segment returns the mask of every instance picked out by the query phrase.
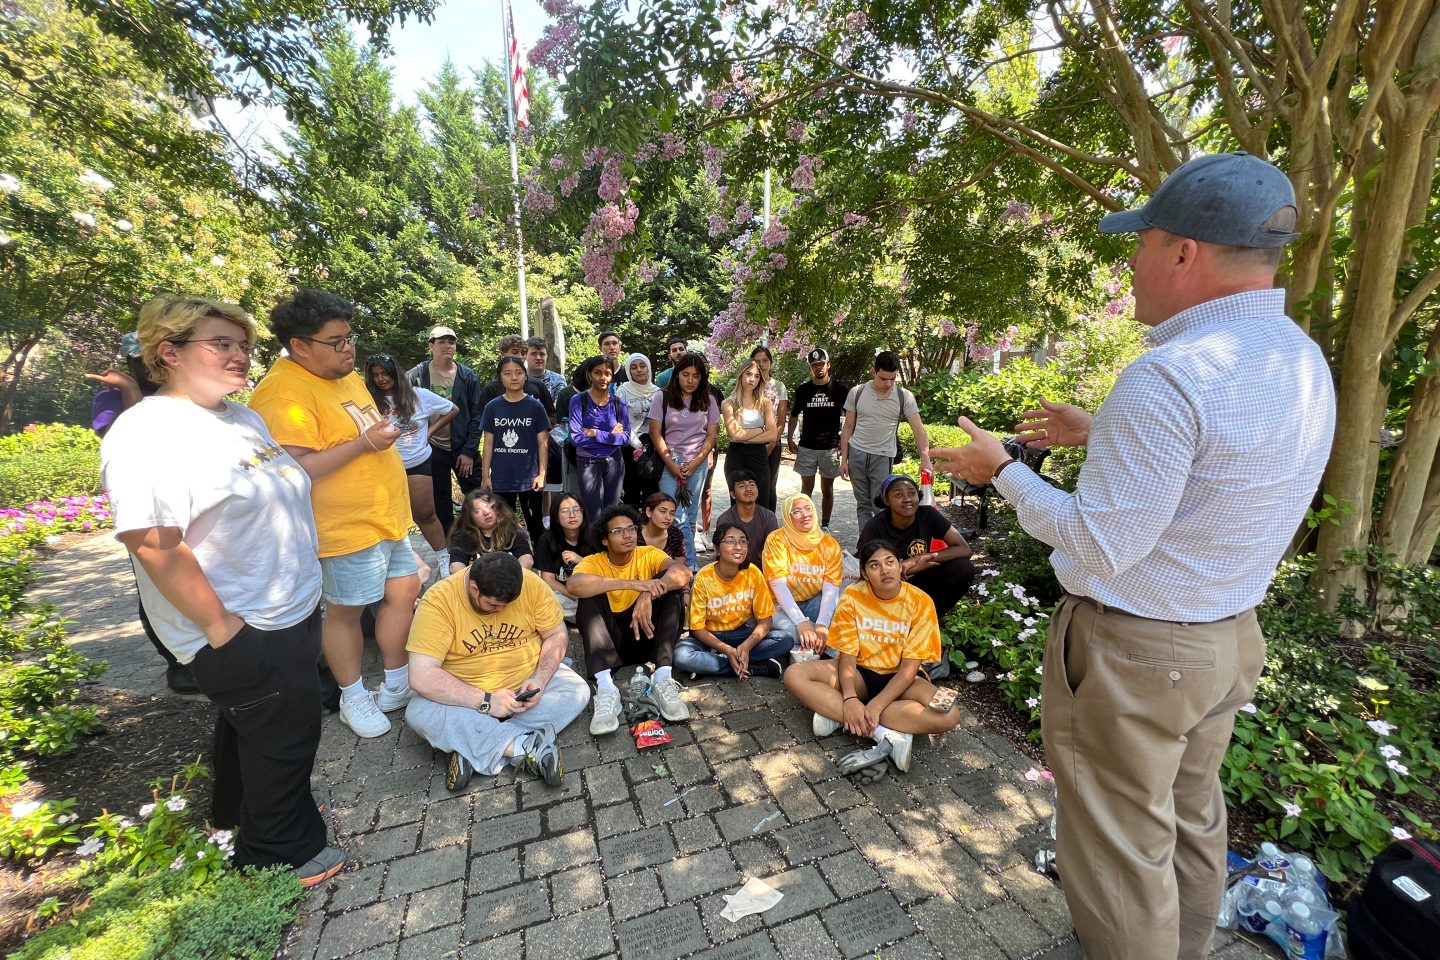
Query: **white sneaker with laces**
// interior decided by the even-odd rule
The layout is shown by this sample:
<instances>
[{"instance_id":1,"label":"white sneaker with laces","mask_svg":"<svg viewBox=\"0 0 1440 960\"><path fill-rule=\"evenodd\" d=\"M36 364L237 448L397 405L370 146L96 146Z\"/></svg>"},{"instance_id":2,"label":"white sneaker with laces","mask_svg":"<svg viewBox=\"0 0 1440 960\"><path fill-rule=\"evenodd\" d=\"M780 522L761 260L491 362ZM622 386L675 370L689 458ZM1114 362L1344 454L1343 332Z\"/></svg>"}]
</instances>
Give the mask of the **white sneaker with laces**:
<instances>
[{"instance_id":1,"label":"white sneaker with laces","mask_svg":"<svg viewBox=\"0 0 1440 960\"><path fill-rule=\"evenodd\" d=\"M677 721L689 719L689 711L681 696L681 687L671 676L661 680L654 681L651 686L651 693L659 708L663 718L670 721Z\"/></svg>"},{"instance_id":2,"label":"white sneaker with laces","mask_svg":"<svg viewBox=\"0 0 1440 960\"><path fill-rule=\"evenodd\" d=\"M405 707L413 696L413 692L408 684L399 692L393 691L383 683L376 691L376 700L378 708L382 713L388 713Z\"/></svg>"},{"instance_id":3,"label":"white sneaker with laces","mask_svg":"<svg viewBox=\"0 0 1440 960\"><path fill-rule=\"evenodd\" d=\"M883 735L883 740L890 746L890 758L896 768L902 772L908 772L910 767L913 749L913 735L892 730L887 730Z\"/></svg>"},{"instance_id":4,"label":"white sneaker with laces","mask_svg":"<svg viewBox=\"0 0 1440 960\"><path fill-rule=\"evenodd\" d=\"M351 699L342 697L339 710L341 719L355 734L363 738L373 738L383 736L391 730L391 724L377 704L373 694L367 689L363 696Z\"/></svg>"},{"instance_id":5,"label":"white sneaker with laces","mask_svg":"<svg viewBox=\"0 0 1440 960\"><path fill-rule=\"evenodd\" d=\"M839 721L832 720L818 713L813 714L812 729L816 736L821 737L832 735L844 725Z\"/></svg>"},{"instance_id":6,"label":"white sneaker with laces","mask_svg":"<svg viewBox=\"0 0 1440 960\"><path fill-rule=\"evenodd\" d=\"M621 698L618 688L598 689L592 699L592 719L589 730L592 735L601 735L611 733L619 728L621 711Z\"/></svg>"}]
</instances>

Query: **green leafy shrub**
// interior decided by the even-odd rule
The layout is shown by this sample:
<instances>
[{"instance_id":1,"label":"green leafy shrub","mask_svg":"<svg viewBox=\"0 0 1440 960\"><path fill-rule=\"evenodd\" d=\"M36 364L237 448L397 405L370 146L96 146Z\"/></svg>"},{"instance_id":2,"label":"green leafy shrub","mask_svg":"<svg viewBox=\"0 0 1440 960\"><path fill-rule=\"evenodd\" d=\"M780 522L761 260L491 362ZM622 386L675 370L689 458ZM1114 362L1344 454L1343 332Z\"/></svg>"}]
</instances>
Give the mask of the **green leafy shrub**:
<instances>
[{"instance_id":1,"label":"green leafy shrub","mask_svg":"<svg viewBox=\"0 0 1440 960\"><path fill-rule=\"evenodd\" d=\"M73 705L79 685L102 674L107 664L89 660L66 645L64 624L45 606L17 623L15 619L0 624L0 762L9 762L23 755L56 755L73 749L79 737L93 729L99 720L93 708Z\"/></svg>"},{"instance_id":2,"label":"green leafy shrub","mask_svg":"<svg viewBox=\"0 0 1440 960\"><path fill-rule=\"evenodd\" d=\"M0 858L18 862L45 858L63 844L78 844L79 838L78 815L72 812L77 802L73 798L61 801L23 801L10 804L9 808L0 813Z\"/></svg>"},{"instance_id":3,"label":"green leafy shrub","mask_svg":"<svg viewBox=\"0 0 1440 960\"><path fill-rule=\"evenodd\" d=\"M969 442L969 437L962 429L955 425L953 419L948 423L924 423L932 448L959 446ZM898 431L901 453L908 458L918 458L918 453L913 428L907 423L902 423Z\"/></svg>"},{"instance_id":4,"label":"green leafy shrub","mask_svg":"<svg viewBox=\"0 0 1440 960\"><path fill-rule=\"evenodd\" d=\"M1050 608L998 570L986 569L976 584L974 595L964 598L946 617L942 626L942 641L949 661L957 667L973 659L996 674L1006 702L1039 724L1042 676L1041 669ZM1038 727L1029 736L1038 739Z\"/></svg>"},{"instance_id":5,"label":"green leafy shrub","mask_svg":"<svg viewBox=\"0 0 1440 960\"><path fill-rule=\"evenodd\" d=\"M957 376L944 372L922 375L912 387L924 421L951 424L961 415L967 416L980 427L1000 435L1010 435L1022 412L1039 406L1040 399L1067 400L1072 394L1070 386L1057 364L1038 366L1028 358L1018 358L1004 365L997 374L981 368L972 368Z\"/></svg>"},{"instance_id":6,"label":"green leafy shrub","mask_svg":"<svg viewBox=\"0 0 1440 960\"><path fill-rule=\"evenodd\" d=\"M16 506L42 500L100 493L99 464L99 439L90 428L52 424L27 426L22 432L0 438L0 506Z\"/></svg>"},{"instance_id":7,"label":"green leafy shrub","mask_svg":"<svg viewBox=\"0 0 1440 960\"><path fill-rule=\"evenodd\" d=\"M1037 598L1043 606L1053 606L1063 594L1063 590L1055 576L1050 561L1051 547L1026 533L1020 526L1012 507L997 495L990 511L988 532L984 534L984 549L1006 581L1020 585L1027 595Z\"/></svg>"}]
</instances>

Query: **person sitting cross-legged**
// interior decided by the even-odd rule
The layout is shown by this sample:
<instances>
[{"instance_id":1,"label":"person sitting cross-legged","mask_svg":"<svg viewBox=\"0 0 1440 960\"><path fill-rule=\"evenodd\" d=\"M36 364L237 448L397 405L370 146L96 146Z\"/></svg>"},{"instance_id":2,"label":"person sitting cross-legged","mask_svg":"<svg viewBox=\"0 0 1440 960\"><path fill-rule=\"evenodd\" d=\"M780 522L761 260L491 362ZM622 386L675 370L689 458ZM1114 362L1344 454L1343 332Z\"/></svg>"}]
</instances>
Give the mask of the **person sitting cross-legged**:
<instances>
[{"instance_id":1,"label":"person sitting cross-legged","mask_svg":"<svg viewBox=\"0 0 1440 960\"><path fill-rule=\"evenodd\" d=\"M744 529L737 523L722 522L717 525L715 536L717 560L697 573L692 584L689 620L691 636L675 645L675 668L700 674L746 678L753 676L781 677L783 668L779 659L792 649L793 639L771 625L776 606L763 574L746 560L748 544Z\"/></svg>"},{"instance_id":2,"label":"person sitting cross-legged","mask_svg":"<svg viewBox=\"0 0 1440 960\"><path fill-rule=\"evenodd\" d=\"M842 550L838 543L817 521L814 503L807 494L791 494L783 501L781 515L783 527L767 536L762 553L763 570L776 603L775 626L803 650L818 655L826 649L831 621L840 596L843 573Z\"/></svg>"},{"instance_id":3,"label":"person sitting cross-legged","mask_svg":"<svg viewBox=\"0 0 1440 960\"><path fill-rule=\"evenodd\" d=\"M552 589L507 552L497 551L480 555L464 573L440 581L422 597L407 642L413 696L407 708L406 722L434 747L448 753L446 785L453 792L463 788L476 770L490 776L499 773L508 763L541 776L551 787L559 784L564 771L556 736L583 711L589 692L584 679L562 661L569 636Z\"/></svg>"},{"instance_id":4,"label":"person sitting cross-legged","mask_svg":"<svg viewBox=\"0 0 1440 960\"><path fill-rule=\"evenodd\" d=\"M598 735L618 730L622 701L611 672L618 667L652 662L656 667L650 691L664 719L674 721L689 718L678 683L672 678L672 661L681 626L682 610L681 593L691 580L686 564L651 546L636 546L642 521L630 506L617 503L602 510L595 524L595 540L601 549L577 563L567 587L577 599L576 623L586 648L587 667L596 685L590 733Z\"/></svg>"},{"instance_id":5,"label":"person sitting cross-legged","mask_svg":"<svg viewBox=\"0 0 1440 960\"><path fill-rule=\"evenodd\" d=\"M895 545L901 558L902 574L907 582L925 592L935 604L937 619L948 613L968 591L976 574L971 558L971 549L957 528L935 507L921 504L920 489L913 478L902 474L895 474L884 479L874 503L881 511L871 519L860 533L857 548L877 539Z\"/></svg>"},{"instance_id":6,"label":"person sitting cross-legged","mask_svg":"<svg viewBox=\"0 0 1440 960\"><path fill-rule=\"evenodd\" d=\"M784 681L793 694L815 713L814 731L824 737L843 727L853 735L874 739L875 746L844 756L837 766L846 774L882 771L887 759L903 772L910 768L914 734L942 733L956 727L961 714L954 705L942 712L928 707L936 688L919 674L921 662L938 660L942 647L933 604L925 593L903 580L900 561L894 546L879 540L868 543L858 554L864 579L844 592L837 607L828 638L839 656L794 665L784 673Z\"/></svg>"}]
</instances>

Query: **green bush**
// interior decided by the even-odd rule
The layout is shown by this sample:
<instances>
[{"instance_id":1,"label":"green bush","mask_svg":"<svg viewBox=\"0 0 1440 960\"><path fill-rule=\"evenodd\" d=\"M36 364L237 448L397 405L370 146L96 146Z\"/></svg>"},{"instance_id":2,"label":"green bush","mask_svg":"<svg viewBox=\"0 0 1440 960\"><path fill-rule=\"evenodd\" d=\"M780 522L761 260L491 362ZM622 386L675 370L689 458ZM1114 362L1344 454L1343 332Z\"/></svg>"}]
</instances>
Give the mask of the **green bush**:
<instances>
[{"instance_id":1,"label":"green bush","mask_svg":"<svg viewBox=\"0 0 1440 960\"><path fill-rule=\"evenodd\" d=\"M100 493L99 438L87 427L52 425L30 425L22 432L0 438L0 506L16 507L37 501Z\"/></svg>"},{"instance_id":2,"label":"green bush","mask_svg":"<svg viewBox=\"0 0 1440 960\"><path fill-rule=\"evenodd\" d=\"M913 386L923 421L952 424L960 414L967 416L977 425L998 435L1009 435L1024 411L1038 407L1040 399L1068 400L1073 393L1059 367L1053 363L1041 368L1028 358L1018 358L1004 365L997 374L981 368L972 368L957 376L944 372L925 374Z\"/></svg>"}]
</instances>

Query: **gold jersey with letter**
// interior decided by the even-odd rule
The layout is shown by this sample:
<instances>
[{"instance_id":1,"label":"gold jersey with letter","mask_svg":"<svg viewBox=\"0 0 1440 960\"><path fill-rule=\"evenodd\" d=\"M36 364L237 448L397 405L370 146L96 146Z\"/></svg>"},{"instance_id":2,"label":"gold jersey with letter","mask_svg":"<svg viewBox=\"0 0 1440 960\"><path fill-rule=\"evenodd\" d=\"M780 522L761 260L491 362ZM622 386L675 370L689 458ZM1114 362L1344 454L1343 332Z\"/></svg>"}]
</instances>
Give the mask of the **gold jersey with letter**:
<instances>
[{"instance_id":1,"label":"gold jersey with letter","mask_svg":"<svg viewBox=\"0 0 1440 960\"><path fill-rule=\"evenodd\" d=\"M481 691L513 690L531 676L539 659L542 636L563 622L562 612L553 592L537 574L524 570L520 596L492 615L476 610L467 595L468 575L462 571L439 582L425 594L414 616L406 647L407 651L438 658L446 671Z\"/></svg>"},{"instance_id":2,"label":"gold jersey with letter","mask_svg":"<svg viewBox=\"0 0 1440 960\"><path fill-rule=\"evenodd\" d=\"M881 674L893 673L903 658L932 663L940 658L942 649L934 603L929 596L909 583L902 584L900 594L888 601L879 600L874 594L868 582L862 580L845 590L837 606L830 628L829 643L839 651L855 656L859 666Z\"/></svg>"},{"instance_id":3,"label":"gold jersey with letter","mask_svg":"<svg viewBox=\"0 0 1440 960\"><path fill-rule=\"evenodd\" d=\"M711 563L699 571L692 582L689 626L691 630L705 629L713 633L733 630L752 620L774 616L775 605L773 596L763 574L751 564L741 568L733 580L726 581L720 577L716 563Z\"/></svg>"}]
</instances>

